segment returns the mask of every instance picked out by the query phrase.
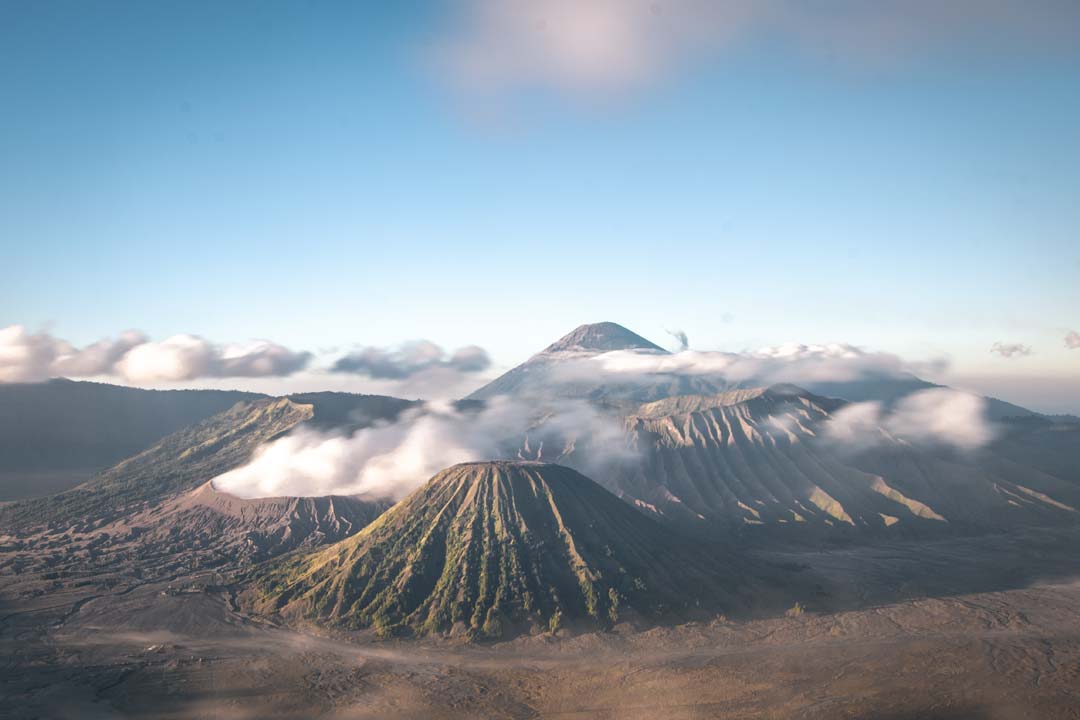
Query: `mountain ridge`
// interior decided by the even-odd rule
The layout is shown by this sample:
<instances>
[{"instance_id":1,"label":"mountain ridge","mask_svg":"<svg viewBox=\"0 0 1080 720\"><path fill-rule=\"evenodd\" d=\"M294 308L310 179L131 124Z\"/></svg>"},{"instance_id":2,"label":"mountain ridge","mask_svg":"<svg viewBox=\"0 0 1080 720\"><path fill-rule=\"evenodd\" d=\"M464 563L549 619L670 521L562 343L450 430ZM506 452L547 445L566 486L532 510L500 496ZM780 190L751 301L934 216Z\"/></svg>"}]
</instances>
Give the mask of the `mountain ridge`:
<instances>
[{"instance_id":1,"label":"mountain ridge","mask_svg":"<svg viewBox=\"0 0 1080 720\"><path fill-rule=\"evenodd\" d=\"M622 420L637 455L596 476L601 484L636 505L680 521L729 530L783 529L785 533L823 530L874 534L887 531L901 534L984 529L1020 523L1077 522L1080 491L1060 469L1070 455L1061 455L1061 443L1042 447L1044 470L1013 459L1025 446L1005 442L1017 432L1049 434L1051 430L1023 422L1002 441L973 453L953 452L934 444L932 438L914 443L876 427L865 428L866 442L853 445L830 437L830 422L848 403L788 385L772 388L744 389L716 395L669 398L641 405Z\"/></svg>"},{"instance_id":2,"label":"mountain ridge","mask_svg":"<svg viewBox=\"0 0 1080 720\"><path fill-rule=\"evenodd\" d=\"M227 410L167 436L146 449L116 464L72 489L50 496L19 501L0 507L0 521L13 527L44 525L60 528L66 524L108 521L139 511L148 505L193 490L209 480L248 461L259 446L288 432L302 423L311 423L317 428L348 432L378 421L391 420L415 402L386 396L337 393L312 393L285 397L270 397L238 402Z\"/></svg>"},{"instance_id":3,"label":"mountain ridge","mask_svg":"<svg viewBox=\"0 0 1080 720\"><path fill-rule=\"evenodd\" d=\"M68 489L115 464L144 450L168 435L227 410L238 402L268 398L264 394L226 390L151 390L95 382L54 379L41 383L0 384L0 474L5 478L2 499L16 500ZM57 480L44 488L36 479L46 474L57 474Z\"/></svg>"}]
</instances>

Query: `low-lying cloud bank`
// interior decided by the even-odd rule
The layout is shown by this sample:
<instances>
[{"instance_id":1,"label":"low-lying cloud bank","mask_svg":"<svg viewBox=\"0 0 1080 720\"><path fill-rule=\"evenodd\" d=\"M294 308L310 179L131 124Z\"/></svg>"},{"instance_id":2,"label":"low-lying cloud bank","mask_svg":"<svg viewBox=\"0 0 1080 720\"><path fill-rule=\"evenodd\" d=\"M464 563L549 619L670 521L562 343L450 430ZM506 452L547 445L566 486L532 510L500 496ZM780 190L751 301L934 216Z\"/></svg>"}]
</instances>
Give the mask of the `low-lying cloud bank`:
<instances>
[{"instance_id":1,"label":"low-lying cloud bank","mask_svg":"<svg viewBox=\"0 0 1080 720\"><path fill-rule=\"evenodd\" d=\"M926 372L939 372L945 366L942 361L927 363L910 363L893 354L867 351L850 344L809 345L805 344L786 344L747 352L698 351L688 350L670 354L642 351L615 351L592 356L567 357L553 367L553 378L558 381L573 382L609 375L627 381L661 375L680 375L702 377L716 376L731 384L753 382L760 385L787 383L844 382L874 377L898 377Z\"/></svg>"},{"instance_id":2,"label":"low-lying cloud bank","mask_svg":"<svg viewBox=\"0 0 1080 720\"><path fill-rule=\"evenodd\" d=\"M268 341L256 341L246 344L217 345L195 335L176 335L159 342L151 342L142 332L128 330L115 339L104 339L80 349L47 333L30 333L23 326L14 325L0 330L0 382L40 382L56 376L71 377L115 376L134 383L188 380L209 377L271 377L288 375L306 367L312 357L309 352L298 352Z\"/></svg>"},{"instance_id":3,"label":"low-lying cloud bank","mask_svg":"<svg viewBox=\"0 0 1080 720\"><path fill-rule=\"evenodd\" d=\"M964 451L973 451L995 439L996 431L987 414L987 402L983 397L946 388L934 388L913 393L902 399L888 409L880 402L864 402L847 405L835 413L826 425L826 438L848 450L858 451L896 439L912 443L952 447Z\"/></svg>"},{"instance_id":4,"label":"low-lying cloud bank","mask_svg":"<svg viewBox=\"0 0 1080 720\"><path fill-rule=\"evenodd\" d=\"M553 367L553 376L564 383L607 377L646 382L657 376L686 376L717 380L732 386L763 386L785 384L815 386L887 379L913 381L924 372L938 373L944 369L944 362L910 363L893 354L868 351L850 344L786 344L743 353L688 351L669 354L641 351L618 351L587 357L571 357ZM855 450L892 439L951 447L970 452L990 442L997 432L988 417L986 398L940 386L904 395L894 403L875 401L848 404L834 415L827 428L827 438Z\"/></svg>"},{"instance_id":5,"label":"low-lying cloud bank","mask_svg":"<svg viewBox=\"0 0 1080 720\"><path fill-rule=\"evenodd\" d=\"M400 499L445 467L468 461L517 458L551 461L560 459L569 445L586 438L590 445L589 457L579 459L592 465L631 455L618 419L602 415L584 401L558 401L541 408L499 396L481 408L459 409L452 405L431 403L407 413L399 421L363 429L350 436L315 431L303 427L260 448L249 463L212 480L217 489L239 497L359 495L374 499Z\"/></svg>"},{"instance_id":6,"label":"low-lying cloud bank","mask_svg":"<svg viewBox=\"0 0 1080 720\"><path fill-rule=\"evenodd\" d=\"M267 340L255 340L247 343L217 344L196 335L180 334L155 342L141 332L130 329L116 338L103 339L81 348L45 332L31 333L19 324L0 329L0 383L41 382L53 377L85 378L114 377L135 384L157 384L221 378L284 378L308 369L316 373L354 374L397 383L394 389L405 391L438 387L454 387L466 377L490 368L491 360L483 348L473 345L463 347L449 354L433 343L421 340L408 343L397 349L368 347L340 358L328 368L311 368L315 356L311 352L295 350Z\"/></svg>"},{"instance_id":7,"label":"low-lying cloud bank","mask_svg":"<svg viewBox=\"0 0 1080 720\"><path fill-rule=\"evenodd\" d=\"M352 435L326 433L303 427L260 448L249 463L212 480L218 490L243 498L295 496L357 495L372 499L400 500L442 469L458 463L494 459L530 459L569 464L596 478L613 464L631 460L637 455L620 417L600 412L583 400L557 400L542 408L500 395L481 408L460 409L451 404L430 403L409 412L395 422L363 429ZM945 388L937 388L913 393L890 408L875 402L852 403L839 410L824 426L823 439L841 451L853 453L896 441L973 451L992 441L996 431L987 418L984 398Z\"/></svg>"}]
</instances>

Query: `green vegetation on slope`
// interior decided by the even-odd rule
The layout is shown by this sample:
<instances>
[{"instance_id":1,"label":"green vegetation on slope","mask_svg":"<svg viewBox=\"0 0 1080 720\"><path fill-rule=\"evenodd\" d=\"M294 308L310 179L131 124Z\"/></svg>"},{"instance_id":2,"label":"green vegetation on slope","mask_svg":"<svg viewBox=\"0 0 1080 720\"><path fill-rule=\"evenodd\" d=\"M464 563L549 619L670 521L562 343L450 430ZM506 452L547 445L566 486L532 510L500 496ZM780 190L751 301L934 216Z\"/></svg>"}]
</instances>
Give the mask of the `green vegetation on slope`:
<instances>
[{"instance_id":1,"label":"green vegetation on slope","mask_svg":"<svg viewBox=\"0 0 1080 720\"><path fill-rule=\"evenodd\" d=\"M351 628L374 628L382 634L451 632L473 636L497 637L524 630L556 627L569 620L602 627L632 616L655 621L671 614L685 616L699 610L729 610L738 604L733 562L701 553L574 470L556 465L519 462L466 463L444 470L357 535L314 554L287 557L264 572L250 598L259 610Z\"/></svg>"}]
</instances>

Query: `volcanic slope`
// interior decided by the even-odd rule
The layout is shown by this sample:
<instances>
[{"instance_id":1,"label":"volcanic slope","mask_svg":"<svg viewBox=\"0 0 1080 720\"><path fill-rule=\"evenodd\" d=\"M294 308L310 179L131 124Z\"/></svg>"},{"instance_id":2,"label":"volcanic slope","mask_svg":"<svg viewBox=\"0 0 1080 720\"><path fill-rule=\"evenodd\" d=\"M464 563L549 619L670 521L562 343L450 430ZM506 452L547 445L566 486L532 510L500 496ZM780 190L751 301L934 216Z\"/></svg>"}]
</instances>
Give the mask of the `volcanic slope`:
<instances>
[{"instance_id":1,"label":"volcanic slope","mask_svg":"<svg viewBox=\"0 0 1080 720\"><path fill-rule=\"evenodd\" d=\"M388 502L370 498L318 497L240 499L217 490L209 480L246 462L258 446L304 423L321 421L324 428L342 423L346 430L379 417L391 419L411 402L375 396L315 394L307 404L282 397L241 403L225 412L165 438L156 445L73 490L51 497L24 501L0 507L0 537L13 550L0 576L11 570L24 574L37 570L77 578L93 576L117 583L172 577L196 570L233 571L298 547L311 547L339 540L360 530L387 508Z\"/></svg>"},{"instance_id":2,"label":"volcanic slope","mask_svg":"<svg viewBox=\"0 0 1080 720\"><path fill-rule=\"evenodd\" d=\"M471 394L469 399L484 400L501 395L531 398L585 398L601 405L622 406L679 394L716 392L726 388L726 384L685 375L658 375L649 379L618 380L614 377L575 377L580 368L573 363L609 352L622 351L656 354L669 354L666 350L622 326L611 321L580 326L529 359Z\"/></svg>"},{"instance_id":3,"label":"volcanic slope","mask_svg":"<svg viewBox=\"0 0 1080 720\"><path fill-rule=\"evenodd\" d=\"M224 411L238 402L256 400L267 396L252 393L214 390L148 390L98 383L56 379L41 383L0 384L0 501L43 496L68 489L92 477L104 469L147 448L167 435Z\"/></svg>"},{"instance_id":4,"label":"volcanic slope","mask_svg":"<svg viewBox=\"0 0 1080 720\"><path fill-rule=\"evenodd\" d=\"M217 490L210 481L195 490L170 500L160 507L153 507L126 520L124 526L136 529L142 545L152 545L165 553L174 555L210 548L222 566L230 563L245 565L261 561L298 547L314 547L340 540L357 532L376 518L390 506L391 502L348 496L239 498ZM206 566L209 562L195 558L193 562Z\"/></svg>"},{"instance_id":5,"label":"volcanic slope","mask_svg":"<svg viewBox=\"0 0 1080 720\"><path fill-rule=\"evenodd\" d=\"M168 436L144 451L110 468L91 480L71 490L54 496L15 503L0 509L0 524L22 529L34 525L46 525L53 529L63 529L72 524L83 525L106 522L142 510L150 504L193 489L221 473L245 463L259 445L284 433L314 416L314 407L279 398L237 403L228 410Z\"/></svg>"},{"instance_id":6,"label":"volcanic slope","mask_svg":"<svg viewBox=\"0 0 1080 720\"><path fill-rule=\"evenodd\" d=\"M312 555L285 557L260 579L247 598L258 611L351 628L373 628L381 634L450 632L455 635L497 637L521 632L553 629L564 623L603 627L627 618L654 622L669 615L684 617L697 613L737 610L766 596L755 594L755 582L742 565L722 552L706 554L627 505L589 479L569 468L543 463L494 461L456 465L441 472L358 534Z\"/></svg>"},{"instance_id":7,"label":"volcanic slope","mask_svg":"<svg viewBox=\"0 0 1080 720\"><path fill-rule=\"evenodd\" d=\"M960 453L924 442L912 442L874 427L874 444L856 449L828 439L828 423L846 403L787 385L727 392L715 395L674 397L642 405L624 420L636 457L596 476L605 486L631 502L676 520L690 520L712 529L784 528L787 533L810 530L914 532L998 528L1022 522L1042 523L1080 520L1080 485L1018 461L1017 439L1010 440L1008 455L991 446L973 453Z\"/></svg>"},{"instance_id":8,"label":"volcanic slope","mask_svg":"<svg viewBox=\"0 0 1080 720\"><path fill-rule=\"evenodd\" d=\"M102 523L146 509L149 505L194 490L207 481L248 461L259 446L288 432L302 423L329 430L352 431L381 420L390 420L415 403L395 398L335 393L318 393L290 398L270 398L241 402L221 413L167 436L146 450L108 469L92 479L71 490L49 497L23 501L0 507L0 527L23 529L33 525L46 525L60 530L71 524Z\"/></svg>"}]
</instances>

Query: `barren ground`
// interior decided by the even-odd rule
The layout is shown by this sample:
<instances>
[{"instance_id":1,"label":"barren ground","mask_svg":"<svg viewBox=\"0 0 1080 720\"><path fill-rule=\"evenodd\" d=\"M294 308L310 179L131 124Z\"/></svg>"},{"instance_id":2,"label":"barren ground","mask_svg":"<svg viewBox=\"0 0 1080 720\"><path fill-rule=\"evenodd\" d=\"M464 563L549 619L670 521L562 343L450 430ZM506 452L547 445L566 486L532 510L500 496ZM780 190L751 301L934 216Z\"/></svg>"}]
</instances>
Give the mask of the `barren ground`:
<instances>
[{"instance_id":1,"label":"barren ground","mask_svg":"<svg viewBox=\"0 0 1080 720\"><path fill-rule=\"evenodd\" d=\"M825 591L803 615L739 622L720 621L638 631L623 625L608 633L529 637L493 645L467 646L444 642L381 642L271 626L235 611L227 587L175 593L166 588L197 587L192 580L113 585L55 583L42 593L39 573L0 576L0 716L58 718L393 718L859 718L884 720L985 718L989 720L1080 718L1080 579L1079 535L1057 531L770 556L774 560L799 563L821 578Z\"/></svg>"}]
</instances>

